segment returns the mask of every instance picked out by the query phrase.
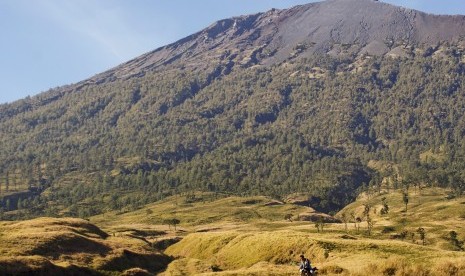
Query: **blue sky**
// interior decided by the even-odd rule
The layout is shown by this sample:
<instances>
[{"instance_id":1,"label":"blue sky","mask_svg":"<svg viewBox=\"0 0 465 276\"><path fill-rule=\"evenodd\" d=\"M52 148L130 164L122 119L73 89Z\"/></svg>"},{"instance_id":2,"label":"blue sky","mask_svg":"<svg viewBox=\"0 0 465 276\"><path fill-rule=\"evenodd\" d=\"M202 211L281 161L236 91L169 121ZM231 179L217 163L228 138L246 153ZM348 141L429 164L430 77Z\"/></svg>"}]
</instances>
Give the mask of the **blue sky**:
<instances>
[{"instance_id":1,"label":"blue sky","mask_svg":"<svg viewBox=\"0 0 465 276\"><path fill-rule=\"evenodd\" d=\"M271 8L284 8L315 1L307 0L141 0L0 0L0 24L1 30L0 57L0 103L10 102L58 86L68 84L82 80L156 48L175 41L200 30L217 20L233 16L265 11ZM465 14L465 0L383 0L386 2L438 14Z\"/></svg>"}]
</instances>

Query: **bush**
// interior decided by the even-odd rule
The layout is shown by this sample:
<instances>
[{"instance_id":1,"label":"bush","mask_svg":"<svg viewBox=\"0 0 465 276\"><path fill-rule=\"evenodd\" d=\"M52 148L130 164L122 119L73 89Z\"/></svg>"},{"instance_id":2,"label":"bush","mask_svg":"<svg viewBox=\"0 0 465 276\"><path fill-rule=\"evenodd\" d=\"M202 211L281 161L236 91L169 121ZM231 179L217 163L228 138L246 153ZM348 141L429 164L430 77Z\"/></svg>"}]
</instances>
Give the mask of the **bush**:
<instances>
[{"instance_id":1,"label":"bush","mask_svg":"<svg viewBox=\"0 0 465 276\"><path fill-rule=\"evenodd\" d=\"M385 226L381 232L384 234L394 232L395 230L395 228L391 226Z\"/></svg>"}]
</instances>

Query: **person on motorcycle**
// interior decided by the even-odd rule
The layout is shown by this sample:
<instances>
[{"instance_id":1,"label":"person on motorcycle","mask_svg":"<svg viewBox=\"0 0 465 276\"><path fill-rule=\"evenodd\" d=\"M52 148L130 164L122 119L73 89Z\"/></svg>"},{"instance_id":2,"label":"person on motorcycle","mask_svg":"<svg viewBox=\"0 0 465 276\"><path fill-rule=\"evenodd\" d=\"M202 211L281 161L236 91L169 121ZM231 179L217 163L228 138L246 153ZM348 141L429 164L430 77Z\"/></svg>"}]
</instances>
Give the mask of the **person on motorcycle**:
<instances>
[{"instance_id":1,"label":"person on motorcycle","mask_svg":"<svg viewBox=\"0 0 465 276\"><path fill-rule=\"evenodd\" d=\"M309 259L305 258L305 256L304 255L300 255L300 257L301 263L299 268L302 276L307 276L313 275L312 270Z\"/></svg>"}]
</instances>

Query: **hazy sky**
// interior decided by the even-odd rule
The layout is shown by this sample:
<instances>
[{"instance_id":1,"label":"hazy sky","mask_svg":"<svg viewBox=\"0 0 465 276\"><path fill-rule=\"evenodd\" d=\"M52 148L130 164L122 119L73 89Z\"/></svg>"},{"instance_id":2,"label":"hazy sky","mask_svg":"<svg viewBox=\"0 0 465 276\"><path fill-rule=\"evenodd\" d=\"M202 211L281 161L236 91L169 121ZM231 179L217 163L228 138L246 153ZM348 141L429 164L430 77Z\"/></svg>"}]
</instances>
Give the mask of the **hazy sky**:
<instances>
[{"instance_id":1,"label":"hazy sky","mask_svg":"<svg viewBox=\"0 0 465 276\"><path fill-rule=\"evenodd\" d=\"M200 30L217 20L233 16L265 11L271 8L284 8L315 1L307 0L133 0L0 0L0 24L1 30L0 53L0 103L8 102L44 91L50 88L82 80L156 48L175 41ZM383 0L386 2L438 14L465 14L465 0Z\"/></svg>"}]
</instances>

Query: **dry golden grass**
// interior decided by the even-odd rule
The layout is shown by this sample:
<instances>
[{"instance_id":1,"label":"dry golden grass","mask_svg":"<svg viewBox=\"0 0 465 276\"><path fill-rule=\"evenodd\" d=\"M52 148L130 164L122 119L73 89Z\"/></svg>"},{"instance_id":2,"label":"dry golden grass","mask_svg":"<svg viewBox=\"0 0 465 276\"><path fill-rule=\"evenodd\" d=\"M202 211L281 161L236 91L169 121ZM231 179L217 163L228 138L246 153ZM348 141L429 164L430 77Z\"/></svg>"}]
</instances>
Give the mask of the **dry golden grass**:
<instances>
[{"instance_id":1,"label":"dry golden grass","mask_svg":"<svg viewBox=\"0 0 465 276\"><path fill-rule=\"evenodd\" d=\"M397 192L386 195L376 195L369 198L361 196L358 201L346 207L339 215L345 212L362 216L364 204L368 203L374 206L371 216L376 222L372 237L365 234L366 223L362 221L360 233L354 230L353 224L349 223L349 233L345 233L343 224L326 224L324 233L317 233L314 223L301 221L290 222L283 219L286 214L295 215L315 212L311 208L288 204L282 204L265 197L240 198L234 197L214 199L197 195L198 201L187 202L185 197L173 197L134 212L120 214L110 213L92 218L91 222L78 219L58 219L44 218L21 222L0 222L0 267L18 267L19 271L53 271L57 275L65 275L77 269L87 269L86 273L103 273L107 275L149 275L167 266L162 275L297 275L299 255L303 253L320 269L320 275L404 275L465 275L465 253L452 250L452 246L446 236L451 229L457 231L461 240L465 238L462 214L465 210L465 200L444 200L445 191L437 189L422 190L422 196L412 193L410 198L409 211L405 214L401 194ZM409 237L403 241L390 239L390 235L405 230L413 232L420 226L427 230L426 246L421 246L417 235L413 243ZM181 222L176 231L161 223L166 218L178 218ZM379 215L381 199L386 196L391 212L387 215ZM393 228L392 232L386 233L381 232L388 226ZM153 248L166 249L164 255ZM173 262L165 254L176 258ZM100 225L105 231L94 225Z\"/></svg>"},{"instance_id":2,"label":"dry golden grass","mask_svg":"<svg viewBox=\"0 0 465 276\"><path fill-rule=\"evenodd\" d=\"M276 204L276 201L266 197L261 196L244 198L240 197L221 197L216 198L214 194L197 194L196 199L191 202L184 196L174 196L153 204L149 204L142 209L137 211L124 214L118 214L114 212L91 218L91 221L99 223L99 225L103 225L107 224L111 225L115 223L111 218L117 216L120 222L130 222L145 223L162 222L164 217L178 216L185 224L194 226L207 224L211 222L220 221L246 222L257 219L270 220L283 220L283 213L299 210L307 210L307 208L289 204ZM150 209L153 213L146 213Z\"/></svg>"},{"instance_id":3,"label":"dry golden grass","mask_svg":"<svg viewBox=\"0 0 465 276\"><path fill-rule=\"evenodd\" d=\"M138 268L133 268L131 269L125 270L124 272L119 275L122 276L150 276L155 275L146 270Z\"/></svg>"},{"instance_id":4,"label":"dry golden grass","mask_svg":"<svg viewBox=\"0 0 465 276\"><path fill-rule=\"evenodd\" d=\"M191 258L183 258L174 261L170 263L166 271L160 275L168 276L172 276L193 275L205 273L212 272L216 271L214 270L214 264L207 261Z\"/></svg>"},{"instance_id":5,"label":"dry golden grass","mask_svg":"<svg viewBox=\"0 0 465 276\"><path fill-rule=\"evenodd\" d=\"M413 264L409 262L404 258L396 257L392 257L381 263L377 263L373 262L357 272L351 273L349 275L359 276L370 275L381 275L404 276L461 276L465 275L465 265L462 258L448 261L438 262L434 262L430 265Z\"/></svg>"},{"instance_id":6,"label":"dry golden grass","mask_svg":"<svg viewBox=\"0 0 465 276\"><path fill-rule=\"evenodd\" d=\"M35 256L30 256L28 257L10 257L6 258L4 257L0 257L0 275L4 275L9 273L14 274L26 273L30 271L52 271L56 272L58 270L50 261L43 257Z\"/></svg>"},{"instance_id":7,"label":"dry golden grass","mask_svg":"<svg viewBox=\"0 0 465 276\"><path fill-rule=\"evenodd\" d=\"M447 191L440 189L434 189L430 188L419 191L412 188L409 194L409 200L407 212L405 212L405 205L402 199L402 193L399 191L394 191L387 194L383 193L379 195L375 194L368 199L366 196L361 196L359 200L345 207L337 216L344 214L349 216L353 212L356 216L363 217L364 203L373 206L369 216L375 221L374 236L381 239L388 239L390 235L404 231L415 234L414 238L416 243L421 243L420 238L416 231L420 226L426 230L426 245L430 247L435 247L449 250L453 250L447 238L450 231L456 231L461 239L465 239L465 197L449 200L445 199ZM385 197L390 209L388 215L381 215L382 201L382 197ZM392 233L382 233L383 229L389 226L393 228ZM348 223L349 229L354 233L354 228L353 223ZM361 226L364 232L367 224L362 221Z\"/></svg>"},{"instance_id":8,"label":"dry golden grass","mask_svg":"<svg viewBox=\"0 0 465 276\"><path fill-rule=\"evenodd\" d=\"M112 212L90 218L91 222L101 226L109 232L124 232L128 229L133 228L146 231L166 231L171 232L171 227L165 225L163 221L167 219L176 218L180 220L179 229L186 232L207 231L214 231L218 229L222 230L226 229L233 230L244 229L245 231L256 230L267 230L271 227L276 228L286 228L290 223L284 220L285 214L292 214L295 218L298 214L305 213L316 213L312 208L289 204L279 204L275 200L265 197L260 196L243 198L239 197L216 198L211 194L198 194L196 202L188 202L185 196L171 197L159 202L148 205L137 211L120 214L115 212Z\"/></svg>"},{"instance_id":9,"label":"dry golden grass","mask_svg":"<svg viewBox=\"0 0 465 276\"><path fill-rule=\"evenodd\" d=\"M169 247L165 252L178 259L170 264L164 275L296 275L298 256L304 252L320 269L320 275L438 275L439 271L452 271L450 275L462 275L464 269L461 265L465 256L463 252L450 251L450 242L445 237L450 230L456 230L462 240L464 226L461 217L465 210L464 200L445 200L446 191L439 189L424 189L421 196L411 189L409 209L405 214L401 195L398 191L387 195L376 195L369 198L361 196L358 201L346 207L342 212L354 212L358 217L363 215L363 204L369 203L373 206L371 216L375 221L375 226L372 236L366 236L366 222L362 222L360 232L354 230L353 224L349 223L349 235L345 234L344 224L326 224L324 233L317 233L313 223L297 221L290 222L284 220L284 215L291 214L296 215L315 211L310 208L289 204L269 204L274 200L264 197L241 198L237 197L222 198L187 203L185 197L173 197L135 212L120 214L113 213L95 217L91 220L119 234L127 232L130 227L146 231L166 231L168 237L184 237L180 242ZM390 235L405 230L415 233L419 226L427 230L426 246L422 246L417 233L413 243L409 236L403 241L390 239ZM159 225L162 219L178 217L181 221L177 232L165 225ZM389 215L380 215L381 199L385 196L391 209ZM388 226L393 227L393 232L383 233L383 229Z\"/></svg>"},{"instance_id":10,"label":"dry golden grass","mask_svg":"<svg viewBox=\"0 0 465 276\"><path fill-rule=\"evenodd\" d=\"M67 219L40 218L32 220L5 224L0 227L0 256L43 255L54 257L58 254L71 253L87 252L100 254L108 251L109 247L104 244L97 241L105 239L107 235L97 227L84 220L71 218ZM79 247L75 246L79 243Z\"/></svg>"},{"instance_id":11,"label":"dry golden grass","mask_svg":"<svg viewBox=\"0 0 465 276\"><path fill-rule=\"evenodd\" d=\"M154 272L164 269L171 260L165 255L153 249L146 241L128 236L120 237L109 236L98 227L85 220L69 218L60 219L50 218L41 218L32 220L19 222L4 222L0 224L0 267L4 270L0 274L29 273L44 273L41 275L66 275L72 271L78 271L83 274L109 272L119 272L133 268L139 268Z\"/></svg>"},{"instance_id":12,"label":"dry golden grass","mask_svg":"<svg viewBox=\"0 0 465 276\"><path fill-rule=\"evenodd\" d=\"M240 276L257 275L296 275L296 266L276 265L263 261L257 263L250 267L241 269L222 271L214 264L202 260L187 258L176 260L169 265L167 270L159 276L172 276L195 275L209 276L216 275L236 275Z\"/></svg>"},{"instance_id":13,"label":"dry golden grass","mask_svg":"<svg viewBox=\"0 0 465 276\"><path fill-rule=\"evenodd\" d=\"M183 240L167 249L166 253L182 259L170 265L167 275L178 275L174 272L180 267L196 275L208 272L211 267L217 267L224 271L219 275L259 275L256 265L261 263L261 273L272 273L263 275L291 275L296 272L296 265L300 254L304 254L310 258L316 266L321 269L321 275L367 275L368 271L374 271L374 275L436 275L433 268L449 262L457 269L458 273L465 271L465 266L461 266L465 258L465 253L448 251L411 244L406 242L360 238L356 240L347 240L333 233L321 234L309 234L296 231L280 231L244 233L233 231L228 232L198 233L188 235ZM190 266L181 264L191 262L191 260L202 260L197 262L203 266Z\"/></svg>"}]
</instances>

